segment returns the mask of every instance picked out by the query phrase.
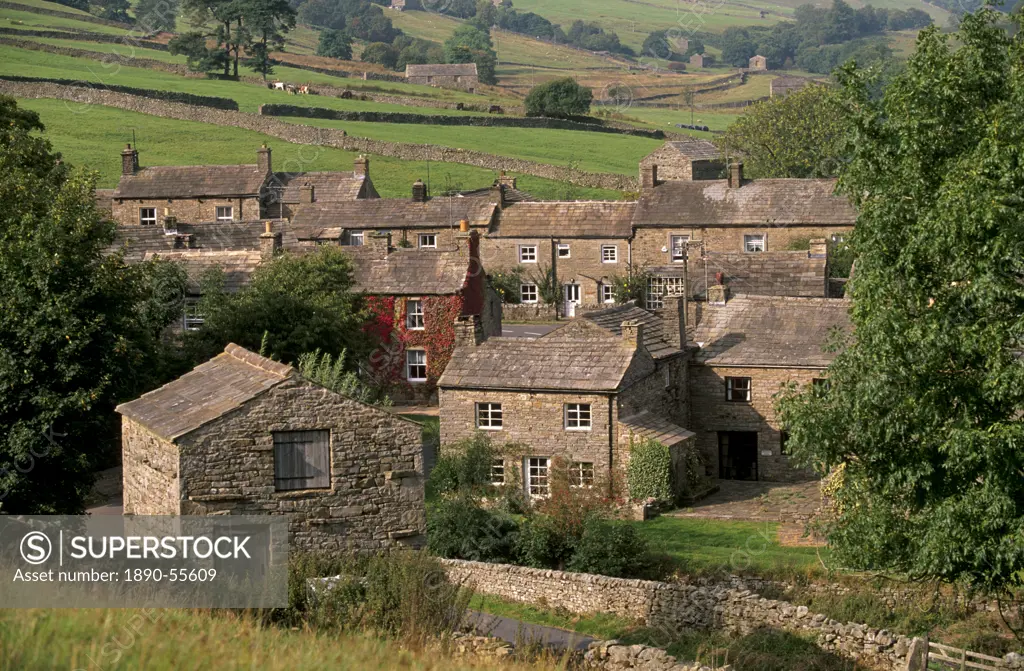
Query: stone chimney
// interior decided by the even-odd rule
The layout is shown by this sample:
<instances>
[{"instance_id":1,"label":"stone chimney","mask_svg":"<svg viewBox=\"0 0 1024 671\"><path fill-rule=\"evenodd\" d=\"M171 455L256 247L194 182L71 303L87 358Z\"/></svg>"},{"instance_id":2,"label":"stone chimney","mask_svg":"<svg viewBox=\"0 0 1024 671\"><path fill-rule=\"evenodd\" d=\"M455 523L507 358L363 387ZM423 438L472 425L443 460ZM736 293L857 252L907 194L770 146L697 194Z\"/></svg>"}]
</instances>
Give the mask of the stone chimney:
<instances>
[{"instance_id":1,"label":"stone chimney","mask_svg":"<svg viewBox=\"0 0 1024 671\"><path fill-rule=\"evenodd\" d=\"M427 189L425 184L419 178L412 184L412 200L415 202L427 202Z\"/></svg>"},{"instance_id":2,"label":"stone chimney","mask_svg":"<svg viewBox=\"0 0 1024 671\"><path fill-rule=\"evenodd\" d=\"M490 192L493 199L500 209L504 209L507 205L506 192L507 186L499 182L491 187Z\"/></svg>"},{"instance_id":3,"label":"stone chimney","mask_svg":"<svg viewBox=\"0 0 1024 671\"><path fill-rule=\"evenodd\" d=\"M640 165L640 180L642 189L649 189L657 186L657 165Z\"/></svg>"},{"instance_id":4,"label":"stone chimney","mask_svg":"<svg viewBox=\"0 0 1024 671\"><path fill-rule=\"evenodd\" d=\"M723 284L719 284L707 287L707 301L709 305L720 306L726 305L729 295L729 291L727 286Z\"/></svg>"},{"instance_id":5,"label":"stone chimney","mask_svg":"<svg viewBox=\"0 0 1024 671\"><path fill-rule=\"evenodd\" d=\"M300 187L299 202L301 204L312 204L314 201L314 187L308 181Z\"/></svg>"},{"instance_id":6,"label":"stone chimney","mask_svg":"<svg viewBox=\"0 0 1024 671\"><path fill-rule=\"evenodd\" d=\"M130 144L126 144L125 149L121 151L122 163L122 175L133 175L138 171L139 167L138 153L137 150L132 148Z\"/></svg>"},{"instance_id":7,"label":"stone chimney","mask_svg":"<svg viewBox=\"0 0 1024 671\"><path fill-rule=\"evenodd\" d=\"M664 307L661 316L663 323L663 334L669 345L677 349L684 349L686 342L686 322L687 300L685 295L663 296L663 303Z\"/></svg>"},{"instance_id":8,"label":"stone chimney","mask_svg":"<svg viewBox=\"0 0 1024 671\"><path fill-rule=\"evenodd\" d=\"M359 177L369 177L369 173L370 163L368 158L361 154L354 162L354 176Z\"/></svg>"},{"instance_id":9,"label":"stone chimney","mask_svg":"<svg viewBox=\"0 0 1024 671\"><path fill-rule=\"evenodd\" d=\"M728 184L729 188L739 188L742 186L743 178L743 162L734 162L729 165L728 170Z\"/></svg>"},{"instance_id":10,"label":"stone chimney","mask_svg":"<svg viewBox=\"0 0 1024 671\"><path fill-rule=\"evenodd\" d=\"M506 175L504 170L501 170L497 182L498 184L502 184L508 188L515 189L517 188L517 178L513 176Z\"/></svg>"},{"instance_id":11,"label":"stone chimney","mask_svg":"<svg viewBox=\"0 0 1024 671\"><path fill-rule=\"evenodd\" d=\"M269 262L282 250L282 234L279 232L275 233L272 229L272 222L268 220L265 224L265 231L260 236L260 250L262 262Z\"/></svg>"},{"instance_id":12,"label":"stone chimney","mask_svg":"<svg viewBox=\"0 0 1024 671\"><path fill-rule=\"evenodd\" d=\"M812 239L809 242L809 250L808 254L809 258L827 258L827 244L826 239L822 238Z\"/></svg>"},{"instance_id":13,"label":"stone chimney","mask_svg":"<svg viewBox=\"0 0 1024 671\"><path fill-rule=\"evenodd\" d=\"M476 314L472 315L461 315L456 318L454 324L454 339L456 347L476 347L483 343L486 339L480 315Z\"/></svg>"},{"instance_id":14,"label":"stone chimney","mask_svg":"<svg viewBox=\"0 0 1024 671\"><path fill-rule=\"evenodd\" d=\"M257 152L257 164L260 171L265 174L272 173L271 149L264 143L261 148Z\"/></svg>"},{"instance_id":15,"label":"stone chimney","mask_svg":"<svg viewBox=\"0 0 1024 671\"><path fill-rule=\"evenodd\" d=\"M628 320L621 323L622 338L623 342L635 349L640 349L644 346L643 337L643 324L636 320Z\"/></svg>"},{"instance_id":16,"label":"stone chimney","mask_svg":"<svg viewBox=\"0 0 1024 671\"><path fill-rule=\"evenodd\" d=\"M372 231L364 235L364 244L372 248L375 253L373 258L386 259L392 250L392 242L391 233L387 231Z\"/></svg>"}]
</instances>

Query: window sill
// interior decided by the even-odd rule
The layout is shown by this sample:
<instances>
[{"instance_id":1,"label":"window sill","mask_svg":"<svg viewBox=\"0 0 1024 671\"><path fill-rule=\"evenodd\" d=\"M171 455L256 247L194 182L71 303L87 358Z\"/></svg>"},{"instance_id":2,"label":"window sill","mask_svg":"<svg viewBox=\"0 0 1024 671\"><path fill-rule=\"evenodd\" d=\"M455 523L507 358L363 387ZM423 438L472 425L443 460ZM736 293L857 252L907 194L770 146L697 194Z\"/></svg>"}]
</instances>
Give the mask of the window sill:
<instances>
[{"instance_id":1,"label":"window sill","mask_svg":"<svg viewBox=\"0 0 1024 671\"><path fill-rule=\"evenodd\" d=\"M315 496L320 496L331 493L333 490L329 487L325 488L318 488L295 490L278 490L273 493L273 497L279 499L305 498Z\"/></svg>"},{"instance_id":2,"label":"window sill","mask_svg":"<svg viewBox=\"0 0 1024 671\"><path fill-rule=\"evenodd\" d=\"M494 427L478 426L476 427L478 430L489 431L499 431L503 429L503 427Z\"/></svg>"},{"instance_id":3,"label":"window sill","mask_svg":"<svg viewBox=\"0 0 1024 671\"><path fill-rule=\"evenodd\" d=\"M417 327L408 327L407 325L406 330L411 331L425 331L425 326Z\"/></svg>"},{"instance_id":4,"label":"window sill","mask_svg":"<svg viewBox=\"0 0 1024 671\"><path fill-rule=\"evenodd\" d=\"M426 383L428 379L424 378L422 379L416 378L418 379L407 378L407 382L411 384L419 384Z\"/></svg>"},{"instance_id":5,"label":"window sill","mask_svg":"<svg viewBox=\"0 0 1024 671\"><path fill-rule=\"evenodd\" d=\"M587 432L592 431L592 427L581 428L577 428L567 427L565 429L566 431L575 432Z\"/></svg>"}]
</instances>

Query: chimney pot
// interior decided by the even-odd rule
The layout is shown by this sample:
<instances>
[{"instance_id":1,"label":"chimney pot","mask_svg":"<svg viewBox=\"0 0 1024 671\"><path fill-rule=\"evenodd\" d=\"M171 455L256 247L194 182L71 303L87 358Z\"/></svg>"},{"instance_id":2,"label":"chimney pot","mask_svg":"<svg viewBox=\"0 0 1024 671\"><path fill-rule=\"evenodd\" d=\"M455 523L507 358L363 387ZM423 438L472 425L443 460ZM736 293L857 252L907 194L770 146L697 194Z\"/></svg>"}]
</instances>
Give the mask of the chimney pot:
<instances>
[{"instance_id":1,"label":"chimney pot","mask_svg":"<svg viewBox=\"0 0 1024 671\"><path fill-rule=\"evenodd\" d=\"M743 178L743 162L735 162L729 165L728 186L731 188L739 188L742 186Z\"/></svg>"},{"instance_id":2,"label":"chimney pot","mask_svg":"<svg viewBox=\"0 0 1024 671\"><path fill-rule=\"evenodd\" d=\"M644 344L643 337L644 325L640 322L636 320L628 320L621 323L622 339L627 345L631 345L635 349L641 349Z\"/></svg>"},{"instance_id":3,"label":"chimney pot","mask_svg":"<svg viewBox=\"0 0 1024 671\"><path fill-rule=\"evenodd\" d=\"M282 235L280 232L274 233L272 230L272 222L268 220L265 224L265 232L260 235L260 249L262 262L269 262L282 250Z\"/></svg>"},{"instance_id":4,"label":"chimney pot","mask_svg":"<svg viewBox=\"0 0 1024 671\"><path fill-rule=\"evenodd\" d=\"M466 219L462 219L459 223L459 231L462 233L469 233L470 229L469 221Z\"/></svg>"}]
</instances>

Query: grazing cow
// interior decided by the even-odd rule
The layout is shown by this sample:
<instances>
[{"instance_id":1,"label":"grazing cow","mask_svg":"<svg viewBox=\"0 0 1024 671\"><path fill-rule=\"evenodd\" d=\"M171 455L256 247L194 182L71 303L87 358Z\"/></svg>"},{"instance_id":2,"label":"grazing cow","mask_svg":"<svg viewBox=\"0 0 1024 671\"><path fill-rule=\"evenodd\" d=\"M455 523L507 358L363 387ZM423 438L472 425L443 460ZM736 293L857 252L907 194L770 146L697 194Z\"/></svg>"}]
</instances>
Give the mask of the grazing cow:
<instances>
[{"instance_id":1,"label":"grazing cow","mask_svg":"<svg viewBox=\"0 0 1024 671\"><path fill-rule=\"evenodd\" d=\"M496 105L491 105L488 111L491 113L504 114L504 111L500 106Z\"/></svg>"},{"instance_id":2,"label":"grazing cow","mask_svg":"<svg viewBox=\"0 0 1024 671\"><path fill-rule=\"evenodd\" d=\"M464 110L464 103L460 102L456 104L456 110Z\"/></svg>"},{"instance_id":3,"label":"grazing cow","mask_svg":"<svg viewBox=\"0 0 1024 671\"><path fill-rule=\"evenodd\" d=\"M274 81L272 84L272 89L276 90L286 91L286 83L279 81Z\"/></svg>"},{"instance_id":4,"label":"grazing cow","mask_svg":"<svg viewBox=\"0 0 1024 671\"><path fill-rule=\"evenodd\" d=\"M300 87L299 85L297 92L300 94L308 94L310 93L309 86L307 85L301 85Z\"/></svg>"},{"instance_id":5,"label":"grazing cow","mask_svg":"<svg viewBox=\"0 0 1024 671\"><path fill-rule=\"evenodd\" d=\"M340 98L345 99L349 99L353 98L353 92L350 90L345 90L340 94Z\"/></svg>"}]
</instances>

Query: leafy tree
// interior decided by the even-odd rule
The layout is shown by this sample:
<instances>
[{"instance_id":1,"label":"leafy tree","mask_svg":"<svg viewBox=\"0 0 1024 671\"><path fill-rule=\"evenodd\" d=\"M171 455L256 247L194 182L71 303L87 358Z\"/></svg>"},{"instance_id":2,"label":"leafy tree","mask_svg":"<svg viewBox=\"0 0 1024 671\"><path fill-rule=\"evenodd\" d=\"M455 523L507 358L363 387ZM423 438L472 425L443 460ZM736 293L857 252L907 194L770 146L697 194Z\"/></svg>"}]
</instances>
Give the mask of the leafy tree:
<instances>
[{"instance_id":1,"label":"leafy tree","mask_svg":"<svg viewBox=\"0 0 1024 671\"><path fill-rule=\"evenodd\" d=\"M399 55L391 45L380 42L374 42L365 47L360 57L362 61L366 62L379 64L391 69L395 69Z\"/></svg>"},{"instance_id":2,"label":"leafy tree","mask_svg":"<svg viewBox=\"0 0 1024 671\"><path fill-rule=\"evenodd\" d=\"M339 248L323 247L315 253L301 256L284 255L257 269L249 286L234 295L223 291L223 274L214 270L202 279L203 296L199 307L205 319L202 329L187 334L186 346L194 361L206 361L232 342L253 350L264 350L282 361L295 362L304 353L318 350L336 357L346 350L357 361L369 350L369 340L362 327L365 321L361 297L351 292L352 282L350 261Z\"/></svg>"},{"instance_id":3,"label":"leafy tree","mask_svg":"<svg viewBox=\"0 0 1024 671\"><path fill-rule=\"evenodd\" d=\"M324 29L320 34L316 51L317 56L333 58L343 60L352 60L352 39L341 30Z\"/></svg>"},{"instance_id":4,"label":"leafy tree","mask_svg":"<svg viewBox=\"0 0 1024 671\"><path fill-rule=\"evenodd\" d=\"M174 32L176 27L176 18L179 9L177 0L140 0L134 7L135 22L140 29L147 32Z\"/></svg>"},{"instance_id":5,"label":"leafy tree","mask_svg":"<svg viewBox=\"0 0 1024 671\"><path fill-rule=\"evenodd\" d=\"M846 156L846 142L848 129L845 123L846 114L840 92L829 86L813 84L787 95L776 97L753 105L728 128L718 142L726 154L742 157L749 175L757 177L784 177L799 178L835 176Z\"/></svg>"},{"instance_id":6,"label":"leafy tree","mask_svg":"<svg viewBox=\"0 0 1024 671\"><path fill-rule=\"evenodd\" d=\"M913 579L940 580L999 595L1020 587L1024 577L1024 547L1019 540L1024 523L1024 427L1019 414L1024 402L1024 361L1020 358L1024 305L1024 103L1024 32L1012 37L997 25L999 14L987 8L964 16L956 42L933 27L922 31L915 54L878 101L872 98L868 78L852 66L839 73L853 104L848 110L858 138L840 186L860 211L850 242L857 259L851 288L854 335L828 369L829 386L789 391L779 405L794 454L823 474L842 467L833 495L835 518L824 526L835 559L845 566L899 573Z\"/></svg>"},{"instance_id":7,"label":"leafy tree","mask_svg":"<svg viewBox=\"0 0 1024 671\"><path fill-rule=\"evenodd\" d=\"M438 12L440 13L459 18L468 19L475 16L477 9L476 0L446 0L439 2L435 1L431 2L424 3L428 8L436 7Z\"/></svg>"},{"instance_id":8,"label":"leafy tree","mask_svg":"<svg viewBox=\"0 0 1024 671\"><path fill-rule=\"evenodd\" d=\"M37 133L44 129L36 113L18 108L13 98L0 97L0 195L7 204L0 216L0 504L6 514L80 514L95 469L105 464L117 441L112 422L114 404L138 393L152 382L158 361L159 331L180 312L186 280L179 268L161 262L127 266L119 254L103 254L113 242L115 226L95 209L95 174L70 169Z\"/></svg>"},{"instance_id":9,"label":"leafy tree","mask_svg":"<svg viewBox=\"0 0 1024 671\"><path fill-rule=\"evenodd\" d=\"M733 27L725 29L721 39L722 61L736 67L747 68L750 58L756 54L756 44L746 29Z\"/></svg>"},{"instance_id":10,"label":"leafy tree","mask_svg":"<svg viewBox=\"0 0 1024 671\"><path fill-rule=\"evenodd\" d=\"M489 30L492 26L497 24L498 18L498 8L489 0L477 0L475 11L475 15L471 23L479 28Z\"/></svg>"},{"instance_id":11,"label":"leafy tree","mask_svg":"<svg viewBox=\"0 0 1024 671\"><path fill-rule=\"evenodd\" d=\"M497 61L497 55L494 49L489 30L482 30L472 25L466 24L457 28L443 46L446 63L476 63L480 81L487 84L497 84L495 72Z\"/></svg>"},{"instance_id":12,"label":"leafy tree","mask_svg":"<svg viewBox=\"0 0 1024 671\"><path fill-rule=\"evenodd\" d=\"M203 72L210 72L227 67L228 60L225 52L219 49L208 49L206 35L200 32L191 31L176 35L168 42L169 52L173 55L185 55L187 67L192 71Z\"/></svg>"},{"instance_id":13,"label":"leafy tree","mask_svg":"<svg viewBox=\"0 0 1024 671\"><path fill-rule=\"evenodd\" d=\"M247 38L246 48L249 54L246 64L265 78L273 71L269 55L270 51L283 49L285 42L284 35L296 25L296 13L287 0L238 0L244 3L242 16L246 31Z\"/></svg>"},{"instance_id":14,"label":"leafy tree","mask_svg":"<svg viewBox=\"0 0 1024 671\"><path fill-rule=\"evenodd\" d=\"M98 15L102 18L115 21L130 22L131 18L127 11L132 7L127 0L94 0L91 4L100 9Z\"/></svg>"},{"instance_id":15,"label":"leafy tree","mask_svg":"<svg viewBox=\"0 0 1024 671\"><path fill-rule=\"evenodd\" d=\"M593 96L591 89L581 85L572 78L563 78L533 87L528 94L524 102L527 115L532 116L565 117L586 115L589 111Z\"/></svg>"},{"instance_id":16,"label":"leafy tree","mask_svg":"<svg viewBox=\"0 0 1024 671\"><path fill-rule=\"evenodd\" d=\"M298 22L306 25L340 31L346 27L346 16L343 5L333 0L308 0L299 6L297 14Z\"/></svg>"},{"instance_id":17,"label":"leafy tree","mask_svg":"<svg viewBox=\"0 0 1024 671\"><path fill-rule=\"evenodd\" d=\"M210 54L200 59L194 36L188 43L191 48L191 54L182 50L199 64L209 66L215 63L222 68L225 76L231 75L231 64L234 63L234 75L238 76L238 60L243 36L238 34L234 30L236 23L241 24L241 3L235 0L181 0L181 10L184 15L188 16L193 26L200 27L211 23L215 26L212 31L198 34L214 39L220 52L218 55Z\"/></svg>"}]
</instances>

